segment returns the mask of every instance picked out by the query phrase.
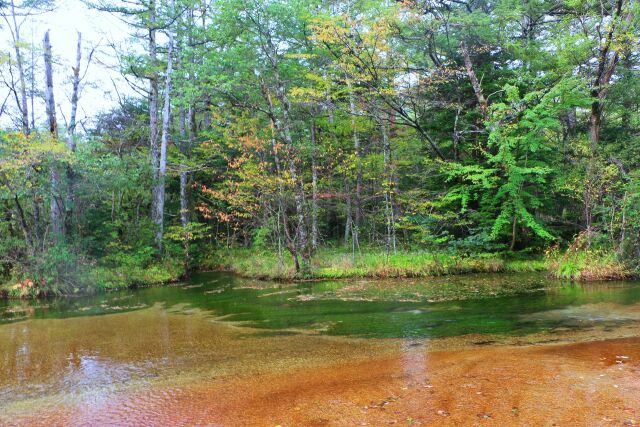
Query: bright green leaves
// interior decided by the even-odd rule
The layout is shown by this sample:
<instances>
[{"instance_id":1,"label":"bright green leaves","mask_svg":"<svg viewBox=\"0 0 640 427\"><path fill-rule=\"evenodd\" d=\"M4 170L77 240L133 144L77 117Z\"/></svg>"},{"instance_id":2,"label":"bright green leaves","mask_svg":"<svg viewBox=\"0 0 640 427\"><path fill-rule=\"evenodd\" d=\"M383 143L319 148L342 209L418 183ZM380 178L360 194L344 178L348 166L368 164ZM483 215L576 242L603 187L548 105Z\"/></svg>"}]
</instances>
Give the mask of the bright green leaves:
<instances>
[{"instance_id":1,"label":"bright green leaves","mask_svg":"<svg viewBox=\"0 0 640 427\"><path fill-rule=\"evenodd\" d=\"M559 118L564 111L589 105L589 97L585 85L578 79L571 77L562 79L549 86L523 93L516 84L506 84L503 88L501 101L491 104L489 120L485 124L488 133L486 146L478 150L483 154L479 162L454 162L442 163L442 169L452 186L441 201L457 204L462 215L471 209L483 214L489 228L489 239L500 240L507 236L515 237L516 230L525 229L544 240L554 240L554 234L537 213L554 198L554 175L558 173L560 159L556 142L561 139L561 124Z\"/></svg>"}]
</instances>

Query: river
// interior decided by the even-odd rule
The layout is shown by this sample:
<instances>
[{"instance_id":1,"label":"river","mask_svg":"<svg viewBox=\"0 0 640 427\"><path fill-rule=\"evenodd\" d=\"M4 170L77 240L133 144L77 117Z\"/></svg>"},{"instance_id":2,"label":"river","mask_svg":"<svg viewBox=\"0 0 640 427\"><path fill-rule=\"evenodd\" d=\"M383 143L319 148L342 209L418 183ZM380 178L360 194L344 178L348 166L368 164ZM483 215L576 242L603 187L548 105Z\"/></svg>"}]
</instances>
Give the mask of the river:
<instances>
[{"instance_id":1,"label":"river","mask_svg":"<svg viewBox=\"0 0 640 427\"><path fill-rule=\"evenodd\" d=\"M80 298L0 302L0 425L236 425L240 426L361 425L632 425L640 424L640 283L614 282L583 285L555 283L538 274L472 275L429 279L330 281L289 284L242 279L226 273L202 273L179 285L123 291Z\"/></svg>"}]
</instances>

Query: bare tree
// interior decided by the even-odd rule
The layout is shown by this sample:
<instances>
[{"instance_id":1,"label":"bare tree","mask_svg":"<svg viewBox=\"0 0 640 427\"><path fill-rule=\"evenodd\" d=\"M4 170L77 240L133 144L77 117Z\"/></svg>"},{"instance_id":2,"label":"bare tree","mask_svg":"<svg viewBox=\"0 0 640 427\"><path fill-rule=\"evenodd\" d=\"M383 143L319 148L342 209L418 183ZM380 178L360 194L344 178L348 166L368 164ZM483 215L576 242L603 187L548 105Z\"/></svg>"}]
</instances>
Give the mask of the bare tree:
<instances>
[{"instance_id":1,"label":"bare tree","mask_svg":"<svg viewBox=\"0 0 640 427\"><path fill-rule=\"evenodd\" d=\"M48 119L49 130L51 138L55 140L58 138L58 127L56 117L55 103L53 89L52 53L49 34L48 30L45 34L43 43L44 53L45 77L45 96L46 112ZM59 239L65 234L64 225L64 209L62 197L60 196L61 190L61 177L59 169L54 165L51 170L51 194L50 209L52 233L55 239Z\"/></svg>"},{"instance_id":2,"label":"bare tree","mask_svg":"<svg viewBox=\"0 0 640 427\"><path fill-rule=\"evenodd\" d=\"M173 44L174 42L173 33L169 30L169 37L167 59L167 65L165 77L164 100L162 119L162 132L158 173L158 179L156 183L156 188L154 192L155 198L155 206L154 219L157 225L156 234L156 241L161 252L162 250L162 242L164 231L165 182L167 163L167 151L170 133L170 111L173 65Z\"/></svg>"}]
</instances>

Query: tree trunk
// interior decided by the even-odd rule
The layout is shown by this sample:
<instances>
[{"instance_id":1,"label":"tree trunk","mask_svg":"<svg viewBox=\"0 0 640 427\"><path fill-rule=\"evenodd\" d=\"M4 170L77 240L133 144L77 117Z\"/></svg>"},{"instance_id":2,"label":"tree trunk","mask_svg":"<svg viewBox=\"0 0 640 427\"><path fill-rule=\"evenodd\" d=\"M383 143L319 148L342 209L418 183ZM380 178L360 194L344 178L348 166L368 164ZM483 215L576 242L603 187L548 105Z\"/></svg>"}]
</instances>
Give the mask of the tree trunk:
<instances>
[{"instance_id":1,"label":"tree trunk","mask_svg":"<svg viewBox=\"0 0 640 427\"><path fill-rule=\"evenodd\" d=\"M75 138L77 109L79 98L80 71L81 61L81 45L82 37L79 31L78 36L75 67L72 68L73 72L72 85L71 110L68 130L67 131L68 135L67 146L71 152L76 152L76 143ZM67 169L67 188L68 188L65 206L66 212L67 228L70 229L71 225L70 223L73 217L73 213L75 209L75 174L73 169L69 166Z\"/></svg>"},{"instance_id":2,"label":"tree trunk","mask_svg":"<svg viewBox=\"0 0 640 427\"><path fill-rule=\"evenodd\" d=\"M489 117L488 112L488 104L486 98L484 97L480 83L475 73L467 47L465 42L463 40L460 44L460 48L463 55L466 71L468 76L470 80L479 105L482 116L485 121L488 121Z\"/></svg>"},{"instance_id":3,"label":"tree trunk","mask_svg":"<svg viewBox=\"0 0 640 427\"><path fill-rule=\"evenodd\" d=\"M173 34L169 31L169 41L167 57L167 65L165 79L164 100L162 120L162 132L157 187L155 192L156 196L156 209L155 217L157 229L156 234L156 242L160 251L162 251L163 244L164 224L165 186L167 155L167 151L169 139L170 110L173 64Z\"/></svg>"},{"instance_id":4,"label":"tree trunk","mask_svg":"<svg viewBox=\"0 0 640 427\"><path fill-rule=\"evenodd\" d=\"M297 229L294 237L289 229L289 221L284 198L285 193L282 178L282 170L278 147L276 138L276 134L281 135L283 133L276 117L273 103L267 86L261 81L261 92L268 106L268 113L271 124L272 135L271 142L277 177L278 189L278 193L277 197L278 201L278 223L282 223L285 238L287 243L286 247L294 259L295 271L299 273L300 267L298 245L298 236Z\"/></svg>"},{"instance_id":5,"label":"tree trunk","mask_svg":"<svg viewBox=\"0 0 640 427\"><path fill-rule=\"evenodd\" d=\"M593 98L589 123L590 129L591 152L587 167L584 201L584 217L587 236L587 243L590 247L592 233L593 209L599 196L595 194L597 186L596 152L600 144L600 135L602 124L603 105L608 91L608 86L616 68L620 55L613 45L615 36L616 28L619 23L618 19L622 16L624 0L617 0L615 12L611 23L608 27L608 31L602 42L599 52L598 65L591 92ZM629 12L623 19L627 21L631 20L633 15Z\"/></svg>"},{"instance_id":6,"label":"tree trunk","mask_svg":"<svg viewBox=\"0 0 640 427\"><path fill-rule=\"evenodd\" d=\"M189 218L188 199L188 190L187 186L188 182L188 173L186 169L187 165L180 165L180 214L181 224L185 229L188 225ZM184 107L180 106L180 143L179 148L182 155L186 157L188 154L188 148L189 142L185 124L186 120L186 113Z\"/></svg>"},{"instance_id":7,"label":"tree trunk","mask_svg":"<svg viewBox=\"0 0 640 427\"><path fill-rule=\"evenodd\" d=\"M76 59L75 67L73 67L72 91L71 104L71 111L68 132L68 141L67 145L70 151L75 152L76 148L75 136L77 108L79 97L80 71L81 59L81 43L82 37L80 32L78 32Z\"/></svg>"},{"instance_id":8,"label":"tree trunk","mask_svg":"<svg viewBox=\"0 0 640 427\"><path fill-rule=\"evenodd\" d=\"M155 0L150 0L149 7L149 53L151 68L149 79L150 84L149 99L149 112L150 116L149 127L150 148L153 185L153 189L151 213L152 219L156 224L161 220L157 217L158 209L157 202L158 196L156 192L158 188L159 172L158 122L158 103L159 95L157 65L156 22L156 5Z\"/></svg>"},{"instance_id":9,"label":"tree trunk","mask_svg":"<svg viewBox=\"0 0 640 427\"><path fill-rule=\"evenodd\" d=\"M354 149L356 157L356 174L355 193L353 203L353 221L352 226L353 242L355 246L359 248L359 233L362 221L362 204L361 200L362 186L362 154L360 137L357 128L357 123L356 119L357 115L357 110L350 81L348 81L349 97L349 105L351 117L352 135L353 135Z\"/></svg>"},{"instance_id":10,"label":"tree trunk","mask_svg":"<svg viewBox=\"0 0 640 427\"><path fill-rule=\"evenodd\" d=\"M355 238L355 234L353 230L353 224L352 199L351 192L348 181L347 177L344 178L345 210L345 218L346 216L344 235L344 244L347 245L351 239Z\"/></svg>"},{"instance_id":11,"label":"tree trunk","mask_svg":"<svg viewBox=\"0 0 640 427\"><path fill-rule=\"evenodd\" d=\"M27 96L25 75L23 59L20 47L21 43L20 30L20 25L18 25L16 17L15 4L13 0L11 2L11 9L13 24L13 34L14 48L16 56L16 64L18 69L19 77L20 105L19 106L21 113L22 128L25 135L30 134L29 119L29 114L27 100Z\"/></svg>"},{"instance_id":12,"label":"tree trunk","mask_svg":"<svg viewBox=\"0 0 640 427\"><path fill-rule=\"evenodd\" d=\"M14 200L16 211L23 234L28 251L29 255L34 256L35 252L34 248L35 246L28 227L24 211L20 203L17 195L15 195Z\"/></svg>"},{"instance_id":13,"label":"tree trunk","mask_svg":"<svg viewBox=\"0 0 640 427\"><path fill-rule=\"evenodd\" d=\"M396 253L396 240L395 219L393 203L393 189L394 185L393 180L393 173L391 163L391 151L390 140L387 125L381 119L380 124L382 132L383 146L384 174L383 187L385 202L385 212L387 233L386 240L386 245L387 253L391 252Z\"/></svg>"},{"instance_id":14,"label":"tree trunk","mask_svg":"<svg viewBox=\"0 0 640 427\"><path fill-rule=\"evenodd\" d=\"M299 253L302 259L302 266L305 270L308 265L308 235L306 227L306 218L304 206L304 187L302 179L298 173L295 158L295 152L292 139L288 100L285 93L284 86L276 70L275 69L277 82L276 95L282 107L283 122L282 123L282 132L284 140L287 145L287 156L289 171L294 188L294 196L297 221L295 244L297 248L295 253Z\"/></svg>"},{"instance_id":15,"label":"tree trunk","mask_svg":"<svg viewBox=\"0 0 640 427\"><path fill-rule=\"evenodd\" d=\"M312 166L312 193L311 238L311 244L313 251L317 250L318 246L318 191L317 152L317 130L315 116L311 122L311 140L312 150L311 154Z\"/></svg>"},{"instance_id":16,"label":"tree trunk","mask_svg":"<svg viewBox=\"0 0 640 427\"><path fill-rule=\"evenodd\" d=\"M188 173L186 169L186 165L182 164L180 166L180 217L181 223L184 233L184 250L186 271L188 271L189 261L189 237L187 233L187 229L189 221L188 186ZM182 155L186 157L188 154L188 147L191 143L186 131L186 112L184 107L181 103L179 111L179 127L180 139L179 148ZM189 110L192 110L190 106Z\"/></svg>"},{"instance_id":17,"label":"tree trunk","mask_svg":"<svg viewBox=\"0 0 640 427\"><path fill-rule=\"evenodd\" d=\"M52 139L56 140L58 137L58 132L53 88L51 43L50 45L49 30L45 34L43 43L44 53L45 75L46 86L45 93L46 114L48 118L49 130ZM64 235L64 208L61 193L61 175L56 165L53 165L51 171L51 193L50 210L53 239L60 240Z\"/></svg>"}]
</instances>

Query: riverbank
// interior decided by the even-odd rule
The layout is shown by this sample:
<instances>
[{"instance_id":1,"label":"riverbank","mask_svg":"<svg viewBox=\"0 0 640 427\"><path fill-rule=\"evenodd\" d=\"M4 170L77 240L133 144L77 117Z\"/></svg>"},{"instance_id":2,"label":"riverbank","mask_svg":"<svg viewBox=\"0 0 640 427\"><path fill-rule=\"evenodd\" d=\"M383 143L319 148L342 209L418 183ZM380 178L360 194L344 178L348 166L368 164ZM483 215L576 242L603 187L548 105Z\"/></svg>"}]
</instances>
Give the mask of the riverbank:
<instances>
[{"instance_id":1,"label":"riverbank","mask_svg":"<svg viewBox=\"0 0 640 427\"><path fill-rule=\"evenodd\" d=\"M0 285L0 299L14 299L37 298L56 296L75 296L140 287L159 286L177 282L184 277L186 271L182 260L172 259L165 259L158 262L143 264L132 262L124 262L119 265L79 265L72 271L66 271L64 275L56 275L27 277Z\"/></svg>"},{"instance_id":2,"label":"riverbank","mask_svg":"<svg viewBox=\"0 0 640 427\"><path fill-rule=\"evenodd\" d=\"M194 267L194 271L228 271L242 277L265 280L290 281L353 279L395 279L422 278L483 273L543 273L554 279L580 282L634 279L637 273L618 259L613 253L593 251L550 251L543 255L500 254L488 253L463 256L446 253L420 251L389 254L378 249L368 249L355 254L340 248L324 248L317 251L312 258L307 270L301 273L295 271L293 261L287 252L280 257L274 251L243 248L226 248L212 251ZM139 287L160 286L181 281L186 272L183 260L175 258L167 258L163 260L144 264L125 259L121 264L108 266L97 265L79 266L54 286L47 286L45 279L34 280L30 278L15 280L0 286L0 298L34 298L50 296L80 295Z\"/></svg>"},{"instance_id":3,"label":"riverbank","mask_svg":"<svg viewBox=\"0 0 640 427\"><path fill-rule=\"evenodd\" d=\"M220 270L229 271L243 277L270 280L311 280L365 278L418 278L477 273L516 273L545 272L550 278L567 281L586 282L621 280L630 280L638 277L638 271L623 261L613 251L591 250L550 250L543 254L506 254L484 253L469 255L455 255L446 253L420 251L389 254L381 250L371 249L354 254L342 249L320 249L312 258L308 270L303 273L296 273L291 256L285 252L280 258L274 252L237 248L230 248L213 252L203 263L204 270Z\"/></svg>"},{"instance_id":4,"label":"riverbank","mask_svg":"<svg viewBox=\"0 0 640 427\"><path fill-rule=\"evenodd\" d=\"M578 281L582 282L616 280L628 280L638 277L638 272L628 264L619 260L615 252L609 251L593 250L585 249L577 250L570 248L563 252L556 250L551 250L546 253L546 268L550 277L562 280Z\"/></svg>"},{"instance_id":5,"label":"riverbank","mask_svg":"<svg viewBox=\"0 0 640 427\"><path fill-rule=\"evenodd\" d=\"M241 276L250 278L274 280L373 278L414 278L477 273L535 272L546 271L546 262L542 257L516 258L508 258L489 253L470 256L463 256L422 251L391 254L377 250L369 250L354 254L338 249L321 249L312 257L308 271L298 274L293 267L293 262L289 254L283 254L282 259L272 252L232 248L216 251L204 263L204 268L210 270L226 270Z\"/></svg>"}]
</instances>

